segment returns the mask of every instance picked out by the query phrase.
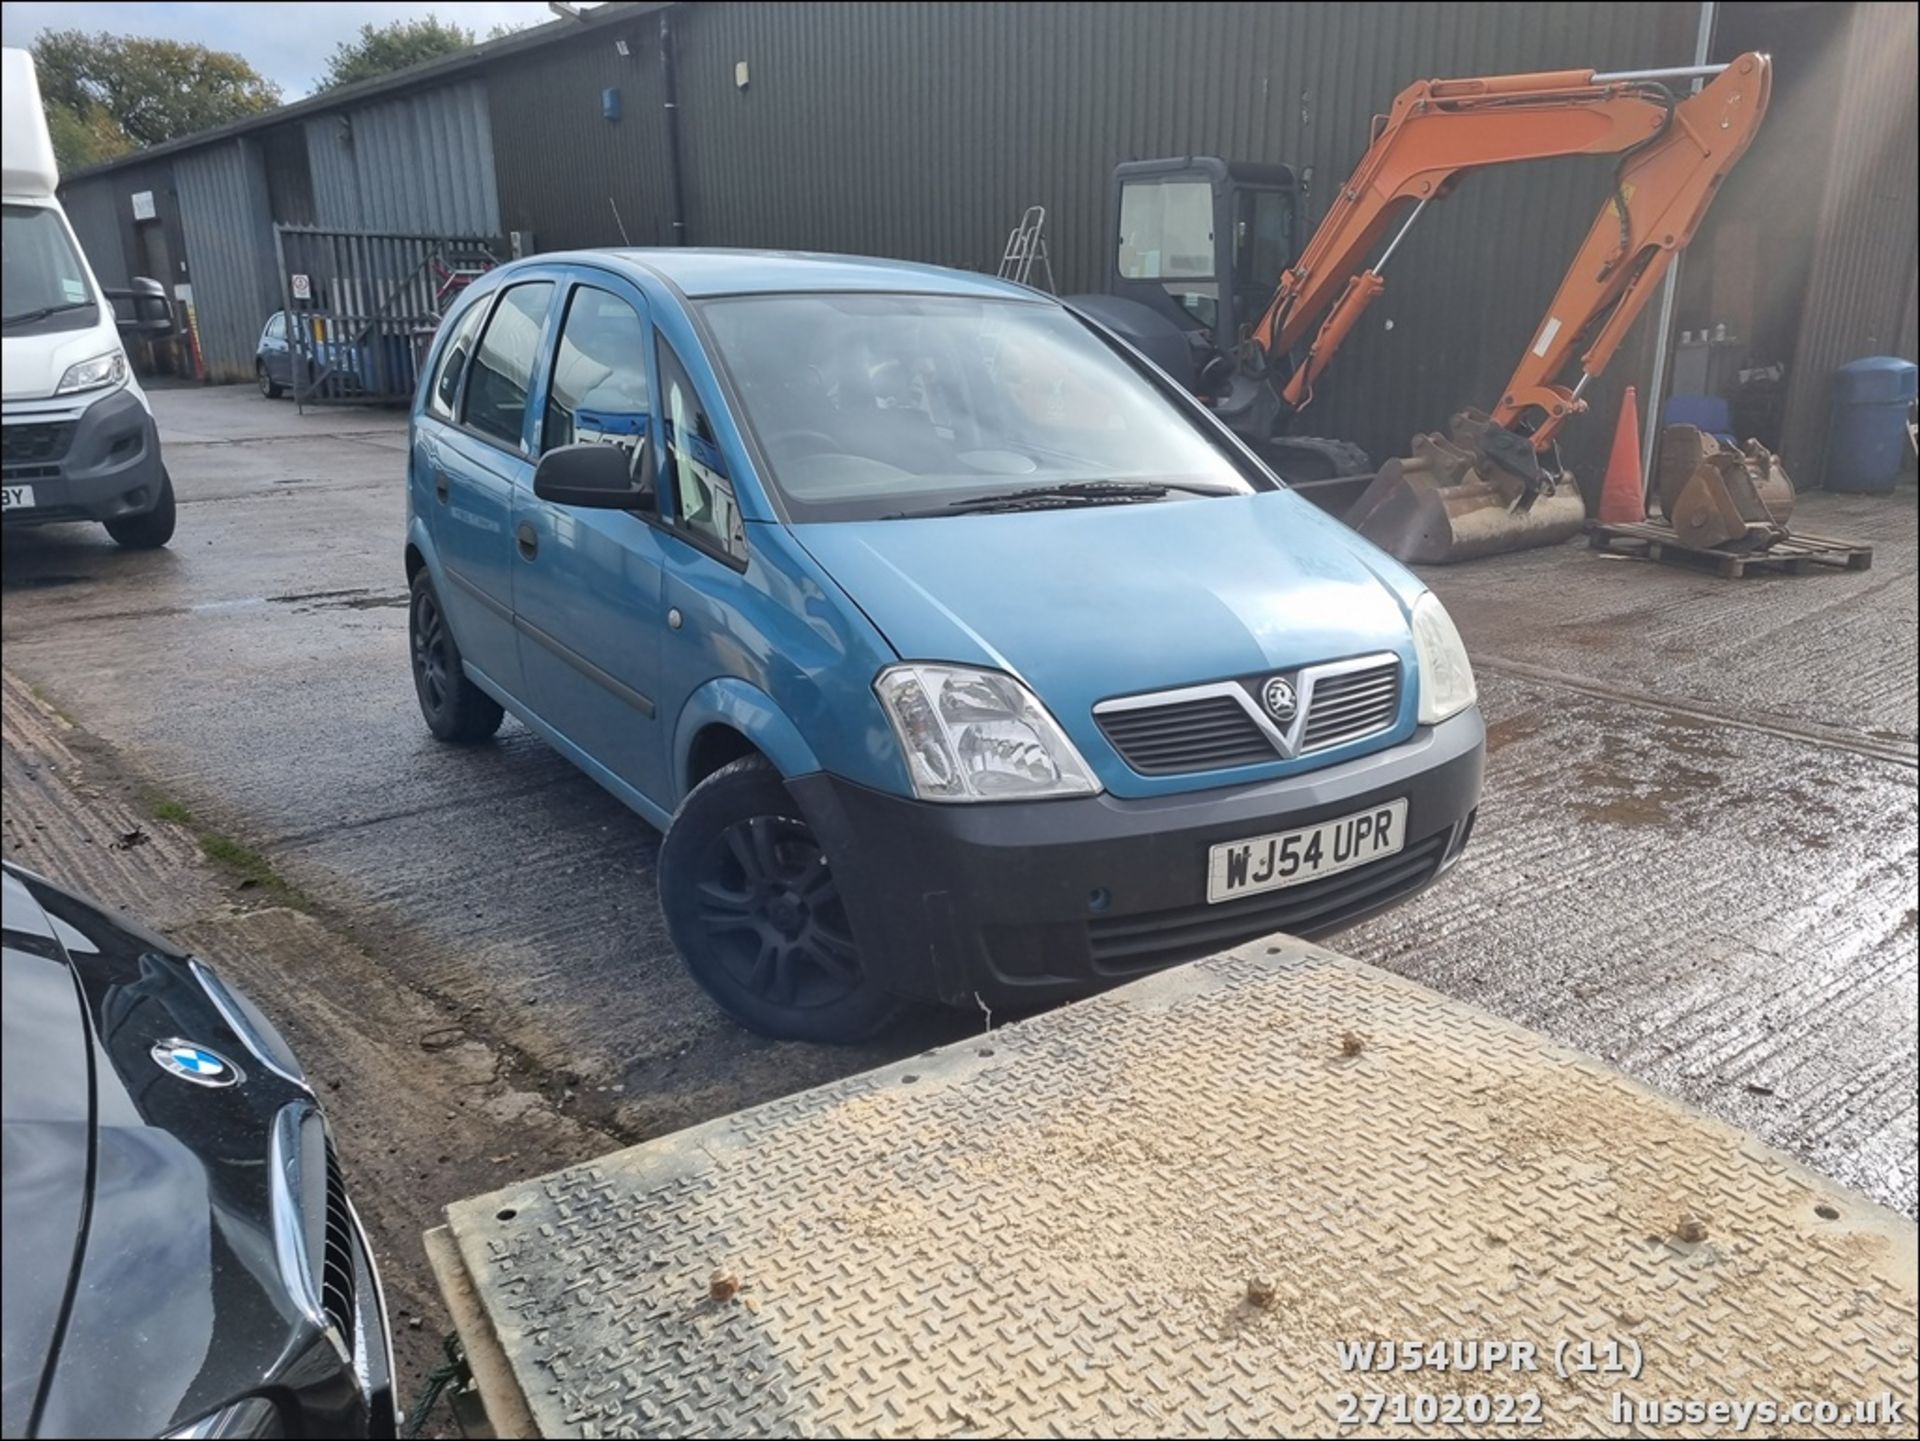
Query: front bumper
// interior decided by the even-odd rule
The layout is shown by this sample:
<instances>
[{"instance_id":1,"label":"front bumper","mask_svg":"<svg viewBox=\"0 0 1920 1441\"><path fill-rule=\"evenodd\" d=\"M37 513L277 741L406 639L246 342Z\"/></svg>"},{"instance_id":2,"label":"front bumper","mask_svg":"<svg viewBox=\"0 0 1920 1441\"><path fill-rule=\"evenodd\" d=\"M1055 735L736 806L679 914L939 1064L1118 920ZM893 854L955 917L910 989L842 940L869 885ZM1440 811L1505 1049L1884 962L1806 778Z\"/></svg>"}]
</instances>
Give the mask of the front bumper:
<instances>
[{"instance_id":1,"label":"front bumper","mask_svg":"<svg viewBox=\"0 0 1920 1441\"><path fill-rule=\"evenodd\" d=\"M831 858L864 961L883 983L898 992L953 1004L1026 1005L1064 999L1275 932L1311 937L1343 927L1404 900L1435 880L1458 856L1469 834L1481 790L1486 732L1474 707L1388 750L1276 782L1137 800L1110 797L1004 804L946 805L903 799L820 772L788 784ZM1408 800L1407 844L1394 856L1310 883L1215 905L1206 902L1206 855L1213 844L1328 820L1398 798Z\"/></svg>"},{"instance_id":2,"label":"front bumper","mask_svg":"<svg viewBox=\"0 0 1920 1441\"><path fill-rule=\"evenodd\" d=\"M4 463L0 465L0 477L6 486L32 486L35 504L30 508L7 509L4 523L9 526L75 521L111 521L147 513L160 501L164 473L155 422L136 394L124 388L92 402L76 414L20 412L4 421Z\"/></svg>"}]
</instances>

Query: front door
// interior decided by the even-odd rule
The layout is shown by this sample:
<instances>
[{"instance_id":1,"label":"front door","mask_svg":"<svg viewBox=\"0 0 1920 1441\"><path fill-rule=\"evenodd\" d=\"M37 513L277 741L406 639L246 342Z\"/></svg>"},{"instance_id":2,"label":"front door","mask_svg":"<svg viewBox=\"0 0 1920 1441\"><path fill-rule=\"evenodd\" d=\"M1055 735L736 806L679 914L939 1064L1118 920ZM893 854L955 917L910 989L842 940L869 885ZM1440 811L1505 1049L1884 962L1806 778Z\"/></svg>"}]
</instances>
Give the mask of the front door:
<instances>
[{"instance_id":1,"label":"front door","mask_svg":"<svg viewBox=\"0 0 1920 1441\"><path fill-rule=\"evenodd\" d=\"M648 518L631 512L563 507L536 498L530 485L516 494L513 592L525 697L530 708L589 764L663 809L671 807L657 670L662 626L662 534ZM585 442L620 446L635 465L647 463L643 446L652 409L648 362L650 330L644 299L621 280L595 272L572 285L564 306L538 428L539 451Z\"/></svg>"},{"instance_id":2,"label":"front door","mask_svg":"<svg viewBox=\"0 0 1920 1441\"><path fill-rule=\"evenodd\" d=\"M436 426L425 458L431 472L436 544L448 585L442 599L466 663L501 688L518 696L523 691L513 617L516 541L513 524L516 496L531 491L532 467L528 404L555 282L536 279L507 288L494 303L465 372L454 423Z\"/></svg>"}]
</instances>

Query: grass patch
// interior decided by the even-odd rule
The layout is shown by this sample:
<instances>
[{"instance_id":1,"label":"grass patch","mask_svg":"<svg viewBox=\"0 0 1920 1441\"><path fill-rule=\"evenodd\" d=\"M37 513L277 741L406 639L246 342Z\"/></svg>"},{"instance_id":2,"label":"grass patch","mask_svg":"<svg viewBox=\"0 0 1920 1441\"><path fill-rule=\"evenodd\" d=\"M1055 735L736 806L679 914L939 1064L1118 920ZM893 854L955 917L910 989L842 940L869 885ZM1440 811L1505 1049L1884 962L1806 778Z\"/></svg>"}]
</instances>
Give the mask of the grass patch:
<instances>
[{"instance_id":1,"label":"grass patch","mask_svg":"<svg viewBox=\"0 0 1920 1441\"><path fill-rule=\"evenodd\" d=\"M79 729L78 723L39 686L31 682L23 682L29 694L50 712L71 729Z\"/></svg>"},{"instance_id":2,"label":"grass patch","mask_svg":"<svg viewBox=\"0 0 1920 1441\"><path fill-rule=\"evenodd\" d=\"M270 860L257 850L199 821L185 805L151 788L144 788L141 797L150 814L157 820L183 827L194 836L204 856L222 870L242 889L256 889L281 903L311 910L309 899L276 870Z\"/></svg>"}]
</instances>

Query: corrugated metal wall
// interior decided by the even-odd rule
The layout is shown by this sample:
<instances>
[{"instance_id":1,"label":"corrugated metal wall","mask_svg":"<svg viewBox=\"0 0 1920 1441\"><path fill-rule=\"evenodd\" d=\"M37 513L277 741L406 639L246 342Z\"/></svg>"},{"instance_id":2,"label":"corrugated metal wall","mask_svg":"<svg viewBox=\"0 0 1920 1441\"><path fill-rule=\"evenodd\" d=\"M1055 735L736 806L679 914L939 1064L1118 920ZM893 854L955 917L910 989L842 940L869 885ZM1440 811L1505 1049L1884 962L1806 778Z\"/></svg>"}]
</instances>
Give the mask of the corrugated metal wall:
<instances>
[{"instance_id":1,"label":"corrugated metal wall","mask_svg":"<svg viewBox=\"0 0 1920 1441\"><path fill-rule=\"evenodd\" d=\"M499 234L500 218L486 86L473 80L417 94L400 96L304 121L313 197L313 222L325 227L425 234Z\"/></svg>"},{"instance_id":2,"label":"corrugated metal wall","mask_svg":"<svg viewBox=\"0 0 1920 1441\"><path fill-rule=\"evenodd\" d=\"M194 321L208 378L220 381L251 380L258 338L263 322L279 305L272 226L259 141L253 137L244 137L180 154L174 160L174 175L189 266L194 283Z\"/></svg>"},{"instance_id":3,"label":"corrugated metal wall","mask_svg":"<svg viewBox=\"0 0 1920 1441\"><path fill-rule=\"evenodd\" d=\"M63 208L99 284L111 288L125 288L130 278L129 264L123 241L123 228L116 202L119 185L114 177L102 176L63 188L60 196Z\"/></svg>"},{"instance_id":4,"label":"corrugated metal wall","mask_svg":"<svg viewBox=\"0 0 1920 1441\"><path fill-rule=\"evenodd\" d=\"M1291 163L1309 170L1314 203L1342 180L1367 147L1369 119L1415 78L1543 69L1678 64L1690 60L1696 11L1690 4L1467 4L817 3L774 5L713 3L677 11L689 237L696 244L798 247L897 256L990 270L1024 206L1045 204L1056 275L1066 291L1100 286L1109 172L1123 158L1192 153ZM1328 378L1302 430L1350 437L1382 457L1463 405L1495 398L1605 194L1610 161L1588 159L1474 177L1453 201L1430 212L1395 260L1387 290ZM489 78L506 228L532 229L541 248L618 242L607 198L613 195L635 244L668 238L653 17L642 18L623 60L605 33L500 66ZM1646 323L1592 397L1594 418L1567 431L1569 458L1591 472L1604 457L1622 384L1644 376ZM601 90L621 88L623 119L600 119ZM735 62L748 62L750 85L736 88Z\"/></svg>"},{"instance_id":5,"label":"corrugated metal wall","mask_svg":"<svg viewBox=\"0 0 1920 1441\"><path fill-rule=\"evenodd\" d=\"M491 71L487 80L504 231L530 231L539 250L594 246L667 244L671 237L657 43L658 14L641 13L626 27L594 31L577 40L520 57ZM609 88L619 92L620 119L608 121L603 115L603 95ZM625 39L630 54L620 56L615 40Z\"/></svg>"},{"instance_id":6,"label":"corrugated metal wall","mask_svg":"<svg viewBox=\"0 0 1920 1441\"><path fill-rule=\"evenodd\" d=\"M1915 271L1920 249L1920 216L1914 204L1915 175L1920 171L1920 106L1913 79L1920 68L1920 13L1909 3L1863 3L1852 9L1843 73L1850 82L1835 95L1835 140L1825 179L1811 273L1794 354L1783 442L1783 461L1799 485L1819 483L1833 369L1846 361L1868 355L1895 353L1914 359Z\"/></svg>"}]
</instances>

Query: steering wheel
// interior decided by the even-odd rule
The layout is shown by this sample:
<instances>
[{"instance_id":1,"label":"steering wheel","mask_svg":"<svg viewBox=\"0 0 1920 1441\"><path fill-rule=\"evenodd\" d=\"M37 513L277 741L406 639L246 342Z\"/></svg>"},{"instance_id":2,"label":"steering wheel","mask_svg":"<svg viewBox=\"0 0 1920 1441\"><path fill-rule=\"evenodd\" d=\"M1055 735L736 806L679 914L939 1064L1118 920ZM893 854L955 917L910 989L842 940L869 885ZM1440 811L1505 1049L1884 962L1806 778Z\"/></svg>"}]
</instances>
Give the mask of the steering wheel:
<instances>
[{"instance_id":1,"label":"steering wheel","mask_svg":"<svg viewBox=\"0 0 1920 1441\"><path fill-rule=\"evenodd\" d=\"M789 428L770 434L767 438L768 449L783 449L793 442L807 442L806 454L837 452L842 449L842 442L823 432L808 428Z\"/></svg>"}]
</instances>

